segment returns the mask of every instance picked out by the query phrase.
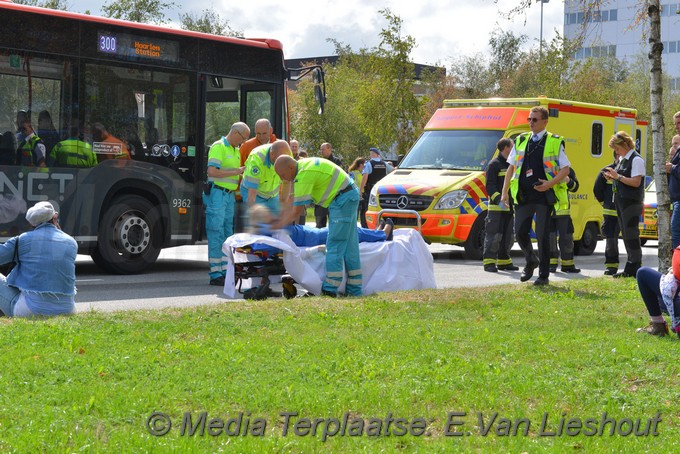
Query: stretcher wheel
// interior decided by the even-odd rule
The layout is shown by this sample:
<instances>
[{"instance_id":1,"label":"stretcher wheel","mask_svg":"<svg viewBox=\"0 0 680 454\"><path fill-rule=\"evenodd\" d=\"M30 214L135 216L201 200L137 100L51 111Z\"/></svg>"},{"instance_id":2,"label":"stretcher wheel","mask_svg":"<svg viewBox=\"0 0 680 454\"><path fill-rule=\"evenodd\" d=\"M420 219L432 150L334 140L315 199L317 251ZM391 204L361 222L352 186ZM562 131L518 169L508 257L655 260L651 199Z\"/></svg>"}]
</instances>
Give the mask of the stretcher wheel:
<instances>
[{"instance_id":1,"label":"stretcher wheel","mask_svg":"<svg viewBox=\"0 0 680 454\"><path fill-rule=\"evenodd\" d=\"M293 283L284 281L285 282L282 282L283 291L283 295L286 299L290 299L295 297L296 295L297 297L297 289Z\"/></svg>"}]
</instances>

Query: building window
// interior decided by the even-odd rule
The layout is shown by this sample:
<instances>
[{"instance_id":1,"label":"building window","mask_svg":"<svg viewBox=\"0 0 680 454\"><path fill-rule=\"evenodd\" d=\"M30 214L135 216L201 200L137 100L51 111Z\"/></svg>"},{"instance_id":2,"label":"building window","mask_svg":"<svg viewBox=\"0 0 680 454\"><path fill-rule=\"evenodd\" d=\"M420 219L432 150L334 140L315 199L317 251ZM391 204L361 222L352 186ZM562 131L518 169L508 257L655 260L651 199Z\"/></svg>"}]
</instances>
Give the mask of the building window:
<instances>
[{"instance_id":1,"label":"building window","mask_svg":"<svg viewBox=\"0 0 680 454\"><path fill-rule=\"evenodd\" d=\"M609 21L609 12L608 10L606 11L602 11L601 18L602 16L602 22L606 22Z\"/></svg>"},{"instance_id":2,"label":"building window","mask_svg":"<svg viewBox=\"0 0 680 454\"><path fill-rule=\"evenodd\" d=\"M615 9L611 9L609 13L609 20L612 21L617 21L617 10Z\"/></svg>"},{"instance_id":3,"label":"building window","mask_svg":"<svg viewBox=\"0 0 680 454\"><path fill-rule=\"evenodd\" d=\"M614 56L615 58L616 54L616 45L610 45L609 48L609 55Z\"/></svg>"},{"instance_id":4,"label":"building window","mask_svg":"<svg viewBox=\"0 0 680 454\"><path fill-rule=\"evenodd\" d=\"M670 43L669 41L668 52L671 53L676 53L677 51L677 41L671 41Z\"/></svg>"}]
</instances>

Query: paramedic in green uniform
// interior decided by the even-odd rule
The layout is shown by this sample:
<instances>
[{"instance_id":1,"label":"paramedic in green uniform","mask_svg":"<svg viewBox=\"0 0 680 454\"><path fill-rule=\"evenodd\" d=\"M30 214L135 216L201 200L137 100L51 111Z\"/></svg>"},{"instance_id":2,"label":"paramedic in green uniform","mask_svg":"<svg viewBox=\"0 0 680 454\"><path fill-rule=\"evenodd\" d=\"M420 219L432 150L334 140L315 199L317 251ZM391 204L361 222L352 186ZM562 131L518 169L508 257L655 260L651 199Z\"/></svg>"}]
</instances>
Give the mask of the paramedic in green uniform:
<instances>
[{"instance_id":1,"label":"paramedic in green uniform","mask_svg":"<svg viewBox=\"0 0 680 454\"><path fill-rule=\"evenodd\" d=\"M68 139L58 142L53 148L51 152L51 156L57 166L75 167L84 168L93 167L97 165L98 161L90 144L78 139L79 131L78 127L71 127L70 132L70 136Z\"/></svg>"},{"instance_id":2,"label":"paramedic in green uniform","mask_svg":"<svg viewBox=\"0 0 680 454\"><path fill-rule=\"evenodd\" d=\"M337 296L338 288L341 284L346 271L347 275L346 294L353 296L362 296L362 277L357 229L357 213L359 201L359 190L351 181L349 175L333 162L319 158L309 158L296 161L290 156L284 155L276 159L275 169L282 180L293 182L293 209L283 209L281 217L272 227L280 228L291 223L297 219L306 205L312 203L329 209L329 227L326 248L326 276L322 285L322 294L333 297Z\"/></svg>"},{"instance_id":3,"label":"paramedic in green uniform","mask_svg":"<svg viewBox=\"0 0 680 454\"><path fill-rule=\"evenodd\" d=\"M239 177L245 169L240 166L240 154L238 148L248 137L250 133L249 127L244 123L238 122L233 124L228 134L212 144L209 151L207 172L208 180L208 186L204 192L203 199L206 209L206 233L208 240L208 248L210 285L224 285L227 263L227 259L222 250L222 246L225 240L233 234L233 227L235 203L235 191L238 187Z\"/></svg>"},{"instance_id":4,"label":"paramedic in green uniform","mask_svg":"<svg viewBox=\"0 0 680 454\"><path fill-rule=\"evenodd\" d=\"M273 213L278 215L280 208L279 198L281 193L283 199L287 198L290 185L287 181L282 185L281 179L274 169L274 163L279 156L286 154L292 156L292 152L287 142L283 140L278 140L273 143L259 146L252 150L245 163L245 169L240 189L242 198L247 201L248 208L252 207L255 203L265 205Z\"/></svg>"}]
</instances>

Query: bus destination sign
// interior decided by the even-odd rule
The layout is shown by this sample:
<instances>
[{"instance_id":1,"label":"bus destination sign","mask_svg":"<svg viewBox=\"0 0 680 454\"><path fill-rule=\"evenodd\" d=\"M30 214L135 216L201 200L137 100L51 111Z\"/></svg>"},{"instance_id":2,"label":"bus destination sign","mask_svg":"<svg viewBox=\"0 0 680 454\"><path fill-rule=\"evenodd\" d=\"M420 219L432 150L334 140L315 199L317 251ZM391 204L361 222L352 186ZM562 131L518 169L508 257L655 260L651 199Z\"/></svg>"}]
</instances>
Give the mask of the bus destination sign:
<instances>
[{"instance_id":1,"label":"bus destination sign","mask_svg":"<svg viewBox=\"0 0 680 454\"><path fill-rule=\"evenodd\" d=\"M98 35L98 51L104 53L116 55L127 60L137 60L144 59L157 60L176 63L179 59L178 44L174 42L160 39L153 39L142 37L138 37L128 34L105 33L101 32Z\"/></svg>"}]
</instances>

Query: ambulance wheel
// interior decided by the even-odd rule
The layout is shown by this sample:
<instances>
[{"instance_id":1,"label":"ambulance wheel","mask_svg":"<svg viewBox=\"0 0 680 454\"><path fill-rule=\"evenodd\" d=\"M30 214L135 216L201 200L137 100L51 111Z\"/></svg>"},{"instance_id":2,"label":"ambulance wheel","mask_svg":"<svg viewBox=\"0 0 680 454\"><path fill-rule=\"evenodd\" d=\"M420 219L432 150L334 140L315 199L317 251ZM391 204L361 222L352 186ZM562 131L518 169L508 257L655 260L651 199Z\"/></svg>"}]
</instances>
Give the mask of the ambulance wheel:
<instances>
[{"instance_id":1,"label":"ambulance wheel","mask_svg":"<svg viewBox=\"0 0 680 454\"><path fill-rule=\"evenodd\" d=\"M598 239L599 233L598 228L596 223L591 222L587 224L584 230L581 240L574 242L574 251L575 255L579 255L583 256L592 255L596 247Z\"/></svg>"},{"instance_id":2,"label":"ambulance wheel","mask_svg":"<svg viewBox=\"0 0 680 454\"><path fill-rule=\"evenodd\" d=\"M157 208L148 200L139 196L127 195L114 200L104 213L99 224L98 243L97 247L91 256L95 264L109 272L119 274L135 274L142 271L155 262L160 252L161 236L161 223Z\"/></svg>"},{"instance_id":3,"label":"ambulance wheel","mask_svg":"<svg viewBox=\"0 0 680 454\"><path fill-rule=\"evenodd\" d=\"M464 259L469 260L482 260L485 237L485 225L486 211L482 214L478 215L471 229L467 240L464 245Z\"/></svg>"}]
</instances>

